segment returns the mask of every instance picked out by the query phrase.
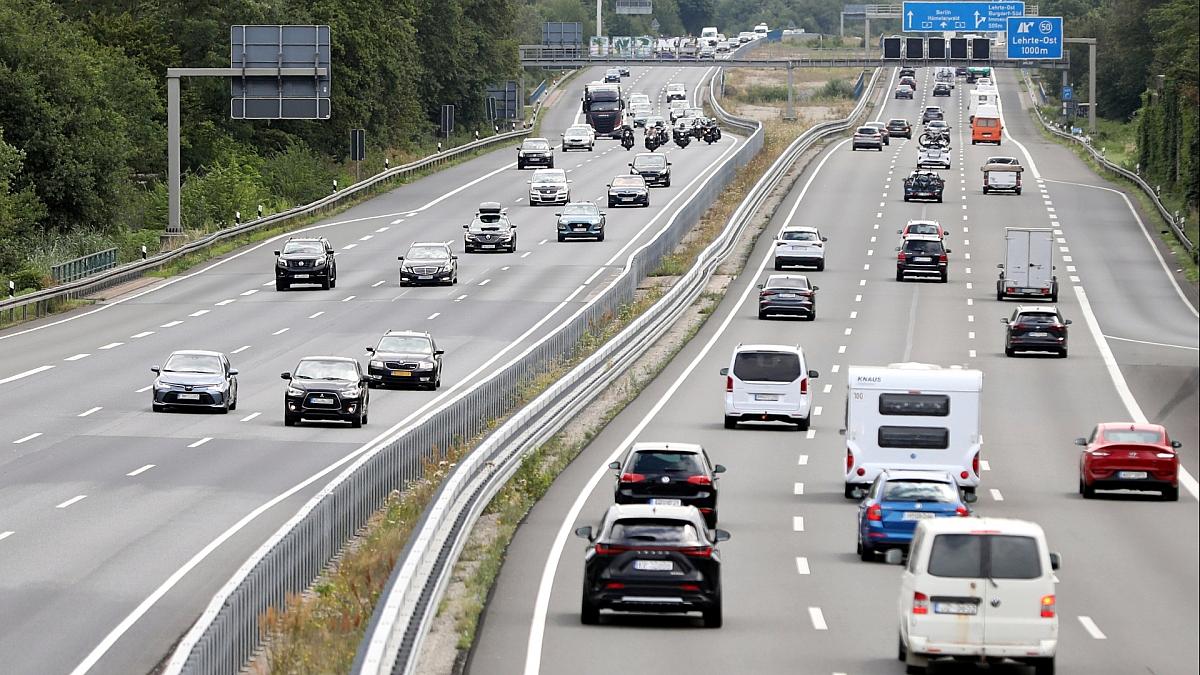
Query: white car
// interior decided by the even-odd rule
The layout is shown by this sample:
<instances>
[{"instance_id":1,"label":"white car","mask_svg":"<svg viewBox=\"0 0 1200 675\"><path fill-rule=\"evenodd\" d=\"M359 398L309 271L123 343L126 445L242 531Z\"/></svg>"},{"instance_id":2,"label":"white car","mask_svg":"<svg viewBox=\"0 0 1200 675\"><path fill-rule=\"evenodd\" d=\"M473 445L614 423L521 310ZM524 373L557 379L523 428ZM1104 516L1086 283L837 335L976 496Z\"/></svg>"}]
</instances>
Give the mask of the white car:
<instances>
[{"instance_id":1,"label":"white car","mask_svg":"<svg viewBox=\"0 0 1200 675\"><path fill-rule=\"evenodd\" d=\"M929 518L918 521L906 567L901 576L898 604L899 623L898 658L906 664L906 673L926 672L932 659L950 659L974 662L1011 659L1033 667L1035 675L1054 674L1059 630L1054 572L1060 568L1061 557L1049 551L1043 529L1035 523L1010 518ZM904 554L894 548L886 553L887 562L900 563Z\"/></svg>"},{"instance_id":2,"label":"white car","mask_svg":"<svg viewBox=\"0 0 1200 675\"><path fill-rule=\"evenodd\" d=\"M629 116L632 120L634 126L640 127L645 126L648 118L652 116L653 110L652 104L647 103L639 103L631 105L631 111Z\"/></svg>"},{"instance_id":3,"label":"white car","mask_svg":"<svg viewBox=\"0 0 1200 675\"><path fill-rule=\"evenodd\" d=\"M737 39L738 44L745 44L750 42L754 40L756 36L752 31L743 31L738 34Z\"/></svg>"},{"instance_id":4,"label":"white car","mask_svg":"<svg viewBox=\"0 0 1200 675\"><path fill-rule=\"evenodd\" d=\"M823 271L825 267L825 251L824 244L827 240L817 228L804 226L784 226L777 235L774 242L774 270L781 270L788 266L815 266L817 271Z\"/></svg>"},{"instance_id":5,"label":"white car","mask_svg":"<svg viewBox=\"0 0 1200 675\"><path fill-rule=\"evenodd\" d=\"M716 55L716 49L711 45L705 45L700 49L699 53L698 58L703 59L715 59Z\"/></svg>"},{"instance_id":6,"label":"white car","mask_svg":"<svg viewBox=\"0 0 1200 675\"><path fill-rule=\"evenodd\" d=\"M676 120L684 116L684 110L688 108L689 106L687 99L676 99L669 102L669 119L673 125L676 121Z\"/></svg>"},{"instance_id":7,"label":"white car","mask_svg":"<svg viewBox=\"0 0 1200 675\"><path fill-rule=\"evenodd\" d=\"M818 372L808 369L804 352L799 345L739 344L734 350L729 366L720 371L725 378L724 428L735 429L739 422L777 421L795 424L802 430L808 430L811 417L812 389L808 380L818 378Z\"/></svg>"},{"instance_id":8,"label":"white car","mask_svg":"<svg viewBox=\"0 0 1200 675\"><path fill-rule=\"evenodd\" d=\"M949 152L938 148L924 148L919 151L916 167L919 168L951 169L951 161Z\"/></svg>"},{"instance_id":9,"label":"white car","mask_svg":"<svg viewBox=\"0 0 1200 675\"><path fill-rule=\"evenodd\" d=\"M530 206L546 204L565 204L571 201L569 185L572 181L568 180L564 169L539 169L534 171L529 183L529 192L528 197Z\"/></svg>"},{"instance_id":10,"label":"white car","mask_svg":"<svg viewBox=\"0 0 1200 675\"><path fill-rule=\"evenodd\" d=\"M590 125L579 124L569 127L564 133L561 148L564 152L573 149L585 149L589 151L594 150L595 140L595 135L594 131Z\"/></svg>"},{"instance_id":11,"label":"white car","mask_svg":"<svg viewBox=\"0 0 1200 675\"><path fill-rule=\"evenodd\" d=\"M640 93L633 93L629 97L628 102L629 108L640 104L652 105L652 102L648 94Z\"/></svg>"},{"instance_id":12,"label":"white car","mask_svg":"<svg viewBox=\"0 0 1200 675\"><path fill-rule=\"evenodd\" d=\"M687 96L687 88L685 84L679 83L669 83L666 88L666 99L669 103L675 100L680 99L686 100Z\"/></svg>"}]
</instances>

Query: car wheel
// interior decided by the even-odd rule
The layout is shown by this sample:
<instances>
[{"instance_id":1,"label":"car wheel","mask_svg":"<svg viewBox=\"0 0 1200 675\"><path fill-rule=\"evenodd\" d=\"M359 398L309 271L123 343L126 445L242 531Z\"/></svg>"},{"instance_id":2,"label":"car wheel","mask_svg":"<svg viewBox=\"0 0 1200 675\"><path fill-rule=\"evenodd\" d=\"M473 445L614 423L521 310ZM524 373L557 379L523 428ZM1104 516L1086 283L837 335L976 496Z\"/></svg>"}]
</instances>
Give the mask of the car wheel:
<instances>
[{"instance_id":1,"label":"car wheel","mask_svg":"<svg viewBox=\"0 0 1200 675\"><path fill-rule=\"evenodd\" d=\"M898 283L903 281L903 272L898 270L895 275L895 279Z\"/></svg>"},{"instance_id":2,"label":"car wheel","mask_svg":"<svg viewBox=\"0 0 1200 675\"><path fill-rule=\"evenodd\" d=\"M763 320L767 318L768 317L768 313L760 310L758 313L758 318L759 320Z\"/></svg>"},{"instance_id":3,"label":"car wheel","mask_svg":"<svg viewBox=\"0 0 1200 675\"><path fill-rule=\"evenodd\" d=\"M290 286L289 283L277 280L276 283L276 291L284 291L289 290Z\"/></svg>"},{"instance_id":4,"label":"car wheel","mask_svg":"<svg viewBox=\"0 0 1200 675\"><path fill-rule=\"evenodd\" d=\"M296 415L285 413L284 420L284 425L288 427L295 426L299 420L299 417Z\"/></svg>"},{"instance_id":5,"label":"car wheel","mask_svg":"<svg viewBox=\"0 0 1200 675\"><path fill-rule=\"evenodd\" d=\"M670 187L671 185L671 180L668 178L665 183L664 186L665 187Z\"/></svg>"},{"instance_id":6,"label":"car wheel","mask_svg":"<svg viewBox=\"0 0 1200 675\"><path fill-rule=\"evenodd\" d=\"M614 208L614 201L613 203L610 199L608 202L608 208Z\"/></svg>"},{"instance_id":7,"label":"car wheel","mask_svg":"<svg viewBox=\"0 0 1200 675\"><path fill-rule=\"evenodd\" d=\"M722 628L723 621L721 596L717 594L713 606L703 612L703 625L707 628Z\"/></svg>"},{"instance_id":8,"label":"car wheel","mask_svg":"<svg viewBox=\"0 0 1200 675\"><path fill-rule=\"evenodd\" d=\"M337 281L336 270L330 278L329 285L330 288L336 288Z\"/></svg>"},{"instance_id":9,"label":"car wheel","mask_svg":"<svg viewBox=\"0 0 1200 675\"><path fill-rule=\"evenodd\" d=\"M907 675L922 675L928 672L928 657L919 656L910 652L906 652L905 661L905 671Z\"/></svg>"},{"instance_id":10,"label":"car wheel","mask_svg":"<svg viewBox=\"0 0 1200 675\"><path fill-rule=\"evenodd\" d=\"M518 160L517 165L518 170L524 170L525 166L520 160Z\"/></svg>"},{"instance_id":11,"label":"car wheel","mask_svg":"<svg viewBox=\"0 0 1200 675\"><path fill-rule=\"evenodd\" d=\"M1035 675L1054 675L1055 671L1055 657L1046 657L1048 658L1032 659L1027 663L1033 667Z\"/></svg>"},{"instance_id":12,"label":"car wheel","mask_svg":"<svg viewBox=\"0 0 1200 675\"><path fill-rule=\"evenodd\" d=\"M1087 485L1085 481L1082 486L1082 494L1084 499L1093 499L1096 495L1094 486Z\"/></svg>"},{"instance_id":13,"label":"car wheel","mask_svg":"<svg viewBox=\"0 0 1200 675\"><path fill-rule=\"evenodd\" d=\"M1162 489L1162 499L1165 501L1178 501L1179 497L1179 490L1178 486L1175 486Z\"/></svg>"},{"instance_id":14,"label":"car wheel","mask_svg":"<svg viewBox=\"0 0 1200 675\"><path fill-rule=\"evenodd\" d=\"M779 262L777 261L775 262L774 263L774 270L778 271L782 270L784 266Z\"/></svg>"},{"instance_id":15,"label":"car wheel","mask_svg":"<svg viewBox=\"0 0 1200 675\"><path fill-rule=\"evenodd\" d=\"M559 242L563 242L565 241L565 237L561 234L557 236L557 241Z\"/></svg>"},{"instance_id":16,"label":"car wheel","mask_svg":"<svg viewBox=\"0 0 1200 675\"><path fill-rule=\"evenodd\" d=\"M166 411L166 406L155 403L152 403L152 411L158 413Z\"/></svg>"},{"instance_id":17,"label":"car wheel","mask_svg":"<svg viewBox=\"0 0 1200 675\"><path fill-rule=\"evenodd\" d=\"M599 608L590 601L585 591L582 597L580 619L582 624L587 625L595 625L599 623Z\"/></svg>"},{"instance_id":18,"label":"car wheel","mask_svg":"<svg viewBox=\"0 0 1200 675\"><path fill-rule=\"evenodd\" d=\"M321 282L321 286L322 290L329 290L331 287L331 282L330 277L326 276Z\"/></svg>"},{"instance_id":19,"label":"car wheel","mask_svg":"<svg viewBox=\"0 0 1200 675\"><path fill-rule=\"evenodd\" d=\"M825 269L825 262L823 258L822 260L817 263L816 270L819 271L824 271Z\"/></svg>"},{"instance_id":20,"label":"car wheel","mask_svg":"<svg viewBox=\"0 0 1200 675\"><path fill-rule=\"evenodd\" d=\"M940 274L940 283L947 283L948 281L948 272L944 272Z\"/></svg>"},{"instance_id":21,"label":"car wheel","mask_svg":"<svg viewBox=\"0 0 1200 675\"><path fill-rule=\"evenodd\" d=\"M906 661L907 654L907 650L903 642L902 637L898 635L897 659L902 662Z\"/></svg>"},{"instance_id":22,"label":"car wheel","mask_svg":"<svg viewBox=\"0 0 1200 675\"><path fill-rule=\"evenodd\" d=\"M1016 195L1020 195L1022 191L1022 189L1018 187L1018 188L1015 189L1015 193Z\"/></svg>"},{"instance_id":23,"label":"car wheel","mask_svg":"<svg viewBox=\"0 0 1200 675\"><path fill-rule=\"evenodd\" d=\"M909 202L910 200L908 196L906 194L903 199L904 202Z\"/></svg>"},{"instance_id":24,"label":"car wheel","mask_svg":"<svg viewBox=\"0 0 1200 675\"><path fill-rule=\"evenodd\" d=\"M597 237L597 241L602 242L605 240L605 234L602 230Z\"/></svg>"},{"instance_id":25,"label":"car wheel","mask_svg":"<svg viewBox=\"0 0 1200 675\"><path fill-rule=\"evenodd\" d=\"M1067 358L1068 354L1068 349L1064 347L1060 351L1059 349L1058 357L1061 358Z\"/></svg>"},{"instance_id":26,"label":"car wheel","mask_svg":"<svg viewBox=\"0 0 1200 675\"><path fill-rule=\"evenodd\" d=\"M1014 357L1016 352L1015 351L1012 347L1006 347L1004 352L1006 357Z\"/></svg>"},{"instance_id":27,"label":"car wheel","mask_svg":"<svg viewBox=\"0 0 1200 675\"><path fill-rule=\"evenodd\" d=\"M724 418L724 429L736 429L738 424L738 418L734 416L725 415Z\"/></svg>"},{"instance_id":28,"label":"car wheel","mask_svg":"<svg viewBox=\"0 0 1200 675\"><path fill-rule=\"evenodd\" d=\"M796 424L798 431L806 431L809 429L811 420L811 415L799 419Z\"/></svg>"},{"instance_id":29,"label":"car wheel","mask_svg":"<svg viewBox=\"0 0 1200 675\"><path fill-rule=\"evenodd\" d=\"M866 562L875 562L875 549L865 544L860 544L859 556L861 561Z\"/></svg>"},{"instance_id":30,"label":"car wheel","mask_svg":"<svg viewBox=\"0 0 1200 675\"><path fill-rule=\"evenodd\" d=\"M235 389L235 393L230 405L229 408L230 411L236 411L237 407L238 399Z\"/></svg>"},{"instance_id":31,"label":"car wheel","mask_svg":"<svg viewBox=\"0 0 1200 675\"><path fill-rule=\"evenodd\" d=\"M363 417L361 413L356 415L350 420L350 424L352 428L361 428L363 424Z\"/></svg>"},{"instance_id":32,"label":"car wheel","mask_svg":"<svg viewBox=\"0 0 1200 675\"><path fill-rule=\"evenodd\" d=\"M943 203L943 197L939 195L937 199L938 204L939 203Z\"/></svg>"},{"instance_id":33,"label":"car wheel","mask_svg":"<svg viewBox=\"0 0 1200 675\"><path fill-rule=\"evenodd\" d=\"M985 186L982 189L982 191L984 195L988 194L989 189L987 188L989 187Z\"/></svg>"},{"instance_id":34,"label":"car wheel","mask_svg":"<svg viewBox=\"0 0 1200 675\"><path fill-rule=\"evenodd\" d=\"M1083 478L1081 474L1078 480L1077 492L1081 495L1084 493L1084 487L1085 487Z\"/></svg>"}]
</instances>

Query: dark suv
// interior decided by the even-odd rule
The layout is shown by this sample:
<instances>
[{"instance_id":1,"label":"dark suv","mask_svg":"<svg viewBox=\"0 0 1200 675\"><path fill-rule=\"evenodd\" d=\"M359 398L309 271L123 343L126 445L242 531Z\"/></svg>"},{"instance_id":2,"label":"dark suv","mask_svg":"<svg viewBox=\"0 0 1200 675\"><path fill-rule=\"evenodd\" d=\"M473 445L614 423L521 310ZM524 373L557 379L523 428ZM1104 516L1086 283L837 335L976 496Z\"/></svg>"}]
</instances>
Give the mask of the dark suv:
<instances>
[{"instance_id":1,"label":"dark suv","mask_svg":"<svg viewBox=\"0 0 1200 675\"><path fill-rule=\"evenodd\" d=\"M922 116L922 125L927 124L933 120L944 120L944 113L941 107L934 106L925 107Z\"/></svg>"},{"instance_id":2,"label":"dark suv","mask_svg":"<svg viewBox=\"0 0 1200 675\"><path fill-rule=\"evenodd\" d=\"M515 253L517 245L516 226L510 221L505 209L497 202L484 202L479 205L477 212L471 223L463 225L464 233L464 251L468 253L483 250L501 250Z\"/></svg>"},{"instance_id":3,"label":"dark suv","mask_svg":"<svg viewBox=\"0 0 1200 675\"><path fill-rule=\"evenodd\" d=\"M903 281L906 274L913 275L937 275L940 282L945 283L948 279L948 255L951 251L945 247L941 239L935 235L909 235L897 249L896 270L896 281Z\"/></svg>"},{"instance_id":4,"label":"dark suv","mask_svg":"<svg viewBox=\"0 0 1200 675\"><path fill-rule=\"evenodd\" d=\"M323 237L311 238L292 237L287 240L282 249L274 251L276 257L275 274L277 291L288 290L292 284L319 284L325 290L336 287L337 274L334 249L328 240Z\"/></svg>"},{"instance_id":5,"label":"dark suv","mask_svg":"<svg viewBox=\"0 0 1200 675\"><path fill-rule=\"evenodd\" d=\"M631 174L638 174L642 176L648 186L657 185L655 186L671 187L671 164L664 155L652 153L639 153L629 165Z\"/></svg>"},{"instance_id":6,"label":"dark suv","mask_svg":"<svg viewBox=\"0 0 1200 675\"><path fill-rule=\"evenodd\" d=\"M1006 325L1005 356L1014 357L1017 351L1031 351L1054 352L1061 358L1066 358L1068 353L1068 327L1072 322L1063 318L1057 307L1037 306L1018 306L1010 318L1000 319Z\"/></svg>"},{"instance_id":7,"label":"dark suv","mask_svg":"<svg viewBox=\"0 0 1200 675\"><path fill-rule=\"evenodd\" d=\"M731 538L725 530L708 530L701 514L694 506L610 505L596 532L591 526L578 527L574 533L590 541L584 556L585 567L581 603L581 624L599 624L601 609L672 613L701 612L705 627L716 628L722 626L722 606L720 572L721 563L716 544Z\"/></svg>"},{"instance_id":8,"label":"dark suv","mask_svg":"<svg viewBox=\"0 0 1200 675\"><path fill-rule=\"evenodd\" d=\"M902 136L907 139L912 139L912 129L910 124L905 119L897 118L893 118L888 121L886 127L888 134L893 137L898 137Z\"/></svg>"},{"instance_id":9,"label":"dark suv","mask_svg":"<svg viewBox=\"0 0 1200 675\"><path fill-rule=\"evenodd\" d=\"M321 356L302 358L293 371L281 373L281 377L289 382L285 395L284 426L293 426L303 419L349 421L352 427L358 428L368 423L369 393L367 383L371 378L363 373L357 360L343 357Z\"/></svg>"},{"instance_id":10,"label":"dark suv","mask_svg":"<svg viewBox=\"0 0 1200 675\"><path fill-rule=\"evenodd\" d=\"M368 374L373 376L369 384L414 386L434 390L440 387L441 382L443 350L437 348L435 341L429 333L412 331L388 331L379 341L375 347L367 347L366 351L372 355L368 367Z\"/></svg>"},{"instance_id":11,"label":"dark suv","mask_svg":"<svg viewBox=\"0 0 1200 675\"><path fill-rule=\"evenodd\" d=\"M664 506L695 506L703 515L708 528L715 527L717 522L718 474L725 472L725 466L712 464L702 446L688 443L636 442L623 462L615 461L608 466L617 472L613 500L618 504L632 504L639 503Z\"/></svg>"}]
</instances>

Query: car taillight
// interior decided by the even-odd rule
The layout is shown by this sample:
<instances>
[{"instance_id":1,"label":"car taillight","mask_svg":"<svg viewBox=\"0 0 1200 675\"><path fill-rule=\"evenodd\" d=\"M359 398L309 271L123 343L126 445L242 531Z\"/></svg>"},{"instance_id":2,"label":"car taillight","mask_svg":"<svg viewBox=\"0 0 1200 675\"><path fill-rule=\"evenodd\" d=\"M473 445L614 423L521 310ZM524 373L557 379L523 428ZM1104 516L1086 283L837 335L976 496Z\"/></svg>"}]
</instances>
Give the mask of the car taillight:
<instances>
[{"instance_id":1,"label":"car taillight","mask_svg":"<svg viewBox=\"0 0 1200 675\"><path fill-rule=\"evenodd\" d=\"M711 478L705 475L695 475L687 477L686 481L687 483L697 485L712 485L712 481Z\"/></svg>"},{"instance_id":2,"label":"car taillight","mask_svg":"<svg viewBox=\"0 0 1200 675\"><path fill-rule=\"evenodd\" d=\"M1046 595L1041 598L1041 610L1040 614L1042 618L1054 618L1056 614L1056 599L1055 595Z\"/></svg>"},{"instance_id":3,"label":"car taillight","mask_svg":"<svg viewBox=\"0 0 1200 675\"><path fill-rule=\"evenodd\" d=\"M983 185L988 187L989 183L988 178L988 174L985 172L983 176Z\"/></svg>"},{"instance_id":4,"label":"car taillight","mask_svg":"<svg viewBox=\"0 0 1200 675\"><path fill-rule=\"evenodd\" d=\"M699 585L695 584L686 583L679 586L681 591L697 592L701 591Z\"/></svg>"},{"instance_id":5,"label":"car taillight","mask_svg":"<svg viewBox=\"0 0 1200 675\"><path fill-rule=\"evenodd\" d=\"M956 514L961 517L966 517L970 515L969 511L964 505L959 505L956 509Z\"/></svg>"},{"instance_id":6,"label":"car taillight","mask_svg":"<svg viewBox=\"0 0 1200 675\"><path fill-rule=\"evenodd\" d=\"M727 376L726 381L726 389L725 387L726 392L733 392L733 380L732 376Z\"/></svg>"},{"instance_id":7,"label":"car taillight","mask_svg":"<svg viewBox=\"0 0 1200 675\"><path fill-rule=\"evenodd\" d=\"M960 472L960 478L964 479L964 480L968 478L969 476L968 472L964 470L964 471Z\"/></svg>"},{"instance_id":8,"label":"car taillight","mask_svg":"<svg viewBox=\"0 0 1200 675\"><path fill-rule=\"evenodd\" d=\"M878 522L882 521L882 510L880 504L873 504L866 510L866 517L868 521L874 521Z\"/></svg>"},{"instance_id":9,"label":"car taillight","mask_svg":"<svg viewBox=\"0 0 1200 675\"><path fill-rule=\"evenodd\" d=\"M948 262L948 258L947 254L944 253L939 255L939 262L945 263Z\"/></svg>"},{"instance_id":10,"label":"car taillight","mask_svg":"<svg viewBox=\"0 0 1200 675\"><path fill-rule=\"evenodd\" d=\"M913 597L913 602L912 613L915 615L924 615L928 614L928 607L929 603L928 596L919 592L914 592Z\"/></svg>"},{"instance_id":11,"label":"car taillight","mask_svg":"<svg viewBox=\"0 0 1200 675\"><path fill-rule=\"evenodd\" d=\"M896 257L897 261L903 262L905 259L905 254L902 250L901 252L898 252Z\"/></svg>"},{"instance_id":12,"label":"car taillight","mask_svg":"<svg viewBox=\"0 0 1200 675\"><path fill-rule=\"evenodd\" d=\"M770 290L764 290L760 292L760 298L769 297L776 295L776 291Z\"/></svg>"},{"instance_id":13,"label":"car taillight","mask_svg":"<svg viewBox=\"0 0 1200 675\"><path fill-rule=\"evenodd\" d=\"M1020 172L1017 173L1016 182L1016 186L1019 187L1021 186L1021 176Z\"/></svg>"},{"instance_id":14,"label":"car taillight","mask_svg":"<svg viewBox=\"0 0 1200 675\"><path fill-rule=\"evenodd\" d=\"M808 394L808 378L806 377L801 379L800 388L800 394Z\"/></svg>"},{"instance_id":15,"label":"car taillight","mask_svg":"<svg viewBox=\"0 0 1200 675\"><path fill-rule=\"evenodd\" d=\"M628 547L598 543L594 547L595 553L599 555L613 555L631 550Z\"/></svg>"},{"instance_id":16,"label":"car taillight","mask_svg":"<svg viewBox=\"0 0 1200 675\"><path fill-rule=\"evenodd\" d=\"M625 585L619 582L609 582L604 586L608 590L617 590L624 589Z\"/></svg>"},{"instance_id":17,"label":"car taillight","mask_svg":"<svg viewBox=\"0 0 1200 675\"><path fill-rule=\"evenodd\" d=\"M848 447L846 455L846 473L848 473L852 470L854 463L854 457L852 452Z\"/></svg>"},{"instance_id":18,"label":"car taillight","mask_svg":"<svg viewBox=\"0 0 1200 675\"><path fill-rule=\"evenodd\" d=\"M686 547L678 549L679 552L691 557L710 558L713 550L711 546L700 546L696 547Z\"/></svg>"},{"instance_id":19,"label":"car taillight","mask_svg":"<svg viewBox=\"0 0 1200 675\"><path fill-rule=\"evenodd\" d=\"M627 482L632 483L643 482L646 478L645 474L633 473L623 473L620 478L621 482Z\"/></svg>"},{"instance_id":20,"label":"car taillight","mask_svg":"<svg viewBox=\"0 0 1200 675\"><path fill-rule=\"evenodd\" d=\"M1029 325L1019 322L1012 325L1012 328L1019 330L1025 330L1029 328Z\"/></svg>"},{"instance_id":21,"label":"car taillight","mask_svg":"<svg viewBox=\"0 0 1200 675\"><path fill-rule=\"evenodd\" d=\"M980 464L980 458L979 453L976 453L973 458L972 463L972 470L975 475L979 476Z\"/></svg>"}]
</instances>

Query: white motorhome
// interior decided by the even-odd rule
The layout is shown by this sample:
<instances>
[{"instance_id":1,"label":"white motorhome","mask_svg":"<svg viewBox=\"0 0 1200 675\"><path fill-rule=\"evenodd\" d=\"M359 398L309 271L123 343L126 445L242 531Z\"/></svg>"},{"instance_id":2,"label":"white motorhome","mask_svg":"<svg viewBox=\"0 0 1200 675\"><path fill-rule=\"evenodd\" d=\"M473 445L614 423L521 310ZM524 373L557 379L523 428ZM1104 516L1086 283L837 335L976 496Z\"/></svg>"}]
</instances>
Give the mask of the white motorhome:
<instances>
[{"instance_id":1,"label":"white motorhome","mask_svg":"<svg viewBox=\"0 0 1200 675\"><path fill-rule=\"evenodd\" d=\"M1053 230L1048 228L1005 227L1006 253L1005 262L997 265L1001 271L996 284L996 297L999 301L1009 297L1038 297L1057 302L1058 288L1053 257L1054 243Z\"/></svg>"},{"instance_id":2,"label":"white motorhome","mask_svg":"<svg viewBox=\"0 0 1200 675\"><path fill-rule=\"evenodd\" d=\"M769 31L767 23L760 23L755 26L753 30L757 37L766 37Z\"/></svg>"},{"instance_id":3,"label":"white motorhome","mask_svg":"<svg viewBox=\"0 0 1200 675\"><path fill-rule=\"evenodd\" d=\"M968 93L968 122L973 121L977 109L981 106L986 106L997 107L998 92L993 89L981 89L977 88Z\"/></svg>"},{"instance_id":4,"label":"white motorhome","mask_svg":"<svg viewBox=\"0 0 1200 675\"><path fill-rule=\"evenodd\" d=\"M719 34L717 27L703 27L700 38L717 38Z\"/></svg>"},{"instance_id":5,"label":"white motorhome","mask_svg":"<svg viewBox=\"0 0 1200 675\"><path fill-rule=\"evenodd\" d=\"M950 471L964 491L973 493L979 483L981 435L981 396L983 373L978 370L908 362L877 366L849 366L844 432L847 448L844 481L846 498L859 497L883 469Z\"/></svg>"}]
</instances>

